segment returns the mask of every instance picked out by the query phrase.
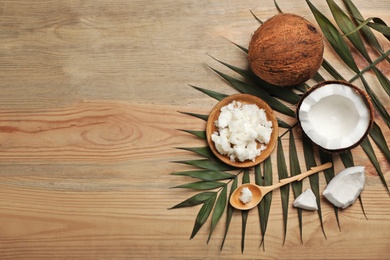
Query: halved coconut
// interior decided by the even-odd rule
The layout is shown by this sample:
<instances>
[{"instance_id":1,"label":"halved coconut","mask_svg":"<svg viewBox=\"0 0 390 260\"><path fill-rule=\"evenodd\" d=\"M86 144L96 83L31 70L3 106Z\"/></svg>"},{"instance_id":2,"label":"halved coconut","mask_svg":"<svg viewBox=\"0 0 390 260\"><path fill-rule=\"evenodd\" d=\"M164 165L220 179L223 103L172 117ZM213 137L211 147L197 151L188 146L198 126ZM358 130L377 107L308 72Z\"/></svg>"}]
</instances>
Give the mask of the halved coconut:
<instances>
[{"instance_id":1,"label":"halved coconut","mask_svg":"<svg viewBox=\"0 0 390 260\"><path fill-rule=\"evenodd\" d=\"M371 100L366 93L348 82L340 81L325 81L313 87L303 95L297 107L297 119L303 131L309 138L313 142L324 149L331 152L341 152L352 148L358 145L367 135L373 123L373 112Z\"/></svg>"}]
</instances>

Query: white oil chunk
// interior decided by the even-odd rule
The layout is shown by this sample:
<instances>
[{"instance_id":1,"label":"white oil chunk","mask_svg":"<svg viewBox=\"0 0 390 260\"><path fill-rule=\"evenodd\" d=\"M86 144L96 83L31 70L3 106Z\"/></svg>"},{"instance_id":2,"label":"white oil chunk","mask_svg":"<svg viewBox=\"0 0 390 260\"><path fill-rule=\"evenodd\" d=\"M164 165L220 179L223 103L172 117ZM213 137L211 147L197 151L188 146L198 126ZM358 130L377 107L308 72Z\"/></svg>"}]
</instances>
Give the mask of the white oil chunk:
<instances>
[{"instance_id":1,"label":"white oil chunk","mask_svg":"<svg viewBox=\"0 0 390 260\"><path fill-rule=\"evenodd\" d=\"M244 187L241 192L241 194L239 198L239 200L245 204L246 204L252 201L252 193L249 188L245 187Z\"/></svg>"},{"instance_id":2,"label":"white oil chunk","mask_svg":"<svg viewBox=\"0 0 390 260\"><path fill-rule=\"evenodd\" d=\"M264 109L260 109L254 104L243 104L240 102L233 101L233 102L221 108L221 112L218 118L215 122L215 126L219 129L211 135L212 142L213 141L218 152L223 155L227 155L232 162L238 160L242 162L246 160L250 160L255 161L256 156L259 156L269 142L273 130L272 126L272 122L267 120L266 114Z\"/></svg>"},{"instance_id":3,"label":"white oil chunk","mask_svg":"<svg viewBox=\"0 0 390 260\"><path fill-rule=\"evenodd\" d=\"M304 190L306 191L302 193L294 200L293 205L295 207L301 208L307 210L318 210L318 208L315 194L313 192L311 189Z\"/></svg>"},{"instance_id":4,"label":"white oil chunk","mask_svg":"<svg viewBox=\"0 0 390 260\"><path fill-rule=\"evenodd\" d=\"M356 166L347 168L338 173L329 183L326 188L323 192L324 197L328 199L331 203L337 207L342 208L346 208L354 203L356 199L360 194L364 187L365 183L365 177L364 173L365 169L364 166Z\"/></svg>"}]
</instances>

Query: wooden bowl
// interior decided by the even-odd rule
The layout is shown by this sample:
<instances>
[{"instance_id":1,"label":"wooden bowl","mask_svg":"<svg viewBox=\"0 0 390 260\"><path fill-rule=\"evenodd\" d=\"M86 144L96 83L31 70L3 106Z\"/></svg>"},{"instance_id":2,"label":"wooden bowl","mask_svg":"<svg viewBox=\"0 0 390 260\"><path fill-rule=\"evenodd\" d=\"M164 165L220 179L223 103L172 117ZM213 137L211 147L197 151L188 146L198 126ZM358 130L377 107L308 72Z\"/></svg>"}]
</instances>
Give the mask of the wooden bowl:
<instances>
[{"instance_id":1,"label":"wooden bowl","mask_svg":"<svg viewBox=\"0 0 390 260\"><path fill-rule=\"evenodd\" d=\"M273 111L266 102L255 96L247 94L235 94L225 98L218 103L212 110L209 115L206 127L206 134L208 143L210 148L217 158L227 164L235 167L242 168L252 167L259 164L270 156L276 145L278 136L278 123ZM246 160L242 162L238 161L231 161L229 157L225 155L220 154L217 150L214 143L211 139L211 135L215 132L218 132L218 128L216 127L214 122L217 120L220 114L220 109L225 106L229 104L234 101L240 102L243 104L256 104L260 109L264 109L268 120L272 122L273 130L271 134L270 141L267 145L266 149L262 151L260 155L255 158L255 161L250 160Z\"/></svg>"}]
</instances>

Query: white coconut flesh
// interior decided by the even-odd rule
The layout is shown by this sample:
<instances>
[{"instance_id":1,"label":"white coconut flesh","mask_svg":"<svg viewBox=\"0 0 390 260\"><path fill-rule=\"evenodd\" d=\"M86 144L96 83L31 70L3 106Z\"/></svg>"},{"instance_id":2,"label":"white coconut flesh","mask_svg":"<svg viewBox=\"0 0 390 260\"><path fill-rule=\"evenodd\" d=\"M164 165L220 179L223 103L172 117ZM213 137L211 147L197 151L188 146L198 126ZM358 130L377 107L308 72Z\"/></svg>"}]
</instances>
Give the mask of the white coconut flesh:
<instances>
[{"instance_id":1,"label":"white coconut flesh","mask_svg":"<svg viewBox=\"0 0 390 260\"><path fill-rule=\"evenodd\" d=\"M353 204L362 191L364 187L365 183L365 176L364 174L365 170L365 166L353 166L345 169L338 173L329 183L326 188L323 192L324 197L328 199L332 204L343 209Z\"/></svg>"},{"instance_id":2,"label":"white coconut flesh","mask_svg":"<svg viewBox=\"0 0 390 260\"><path fill-rule=\"evenodd\" d=\"M366 104L359 93L347 85L333 83L317 88L304 98L299 108L298 115L302 129L313 142L322 147L329 150L335 150L348 148L359 142L366 133L370 123L370 112Z\"/></svg>"},{"instance_id":3,"label":"white coconut flesh","mask_svg":"<svg viewBox=\"0 0 390 260\"><path fill-rule=\"evenodd\" d=\"M245 187L244 187L241 192L241 194L239 198L239 200L245 204L246 204L252 201L253 194L252 193L249 188Z\"/></svg>"},{"instance_id":4,"label":"white coconut flesh","mask_svg":"<svg viewBox=\"0 0 390 260\"><path fill-rule=\"evenodd\" d=\"M294 200L293 205L295 207L301 208L307 210L318 210L317 202L316 197L312 190L311 189L307 189L302 193Z\"/></svg>"}]
</instances>

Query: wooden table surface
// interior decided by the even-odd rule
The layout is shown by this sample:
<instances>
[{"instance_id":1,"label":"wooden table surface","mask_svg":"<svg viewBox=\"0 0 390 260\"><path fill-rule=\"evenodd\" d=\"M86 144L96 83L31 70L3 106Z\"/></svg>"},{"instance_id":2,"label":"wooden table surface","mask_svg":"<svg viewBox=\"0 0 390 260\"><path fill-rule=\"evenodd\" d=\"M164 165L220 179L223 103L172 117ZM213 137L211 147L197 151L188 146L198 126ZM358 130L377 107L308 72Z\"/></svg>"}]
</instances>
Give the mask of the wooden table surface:
<instances>
[{"instance_id":1,"label":"wooden table surface","mask_svg":"<svg viewBox=\"0 0 390 260\"><path fill-rule=\"evenodd\" d=\"M176 129L204 129L206 123L177 111L207 114L217 102L192 88L190 84L228 94L236 92L206 66L211 66L229 72L207 54L240 67L246 67L246 57L232 42L247 46L252 33L259 25L250 12L264 20L277 13L273 1L213 1L137 0L81 1L43 0L38 1L2 0L0 7L0 259L219 259L258 259L390 259L390 197L363 152L357 148L354 152L356 164L366 165L367 183L362 195L368 220L364 217L358 203L340 213L341 231L338 229L332 207L323 200L323 216L327 239L323 237L316 212L303 212L303 244L299 240L299 229L295 211L290 208L286 241L282 246L283 226L279 191L275 191L267 230L265 251L259 247L260 235L257 212L251 211L249 215L245 251L241 254L241 215L235 212L224 247L220 252L224 226L223 218L207 245L208 229L207 223L193 240L189 239L199 207L167 210L195 193L191 191L169 188L189 181L186 177L172 176L172 172L189 168L171 161L195 158L193 154L174 148L197 146L203 143L192 136ZM375 1L354 0L365 17L380 17L390 25L390 0ZM306 2L279 0L282 11L297 13L315 22ZM387 183L390 179L390 167L387 161L378 153ZM312 0L326 16L331 17L325 0ZM379 91L388 112L390 101L384 92ZM325 54L330 61L336 60L328 45ZM343 65L334 61L340 73L350 73ZM389 49L390 43L382 40L384 48ZM384 127L388 141L390 132Z\"/></svg>"}]
</instances>

